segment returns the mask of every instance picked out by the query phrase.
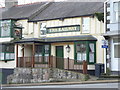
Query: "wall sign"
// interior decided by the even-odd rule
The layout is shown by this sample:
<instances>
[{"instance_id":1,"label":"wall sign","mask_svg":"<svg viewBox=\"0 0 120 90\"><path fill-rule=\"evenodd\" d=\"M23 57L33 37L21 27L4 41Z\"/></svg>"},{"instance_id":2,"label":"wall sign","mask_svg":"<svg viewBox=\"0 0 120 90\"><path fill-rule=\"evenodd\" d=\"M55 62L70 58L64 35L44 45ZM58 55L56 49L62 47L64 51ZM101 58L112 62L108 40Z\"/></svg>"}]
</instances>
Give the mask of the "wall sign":
<instances>
[{"instance_id":1,"label":"wall sign","mask_svg":"<svg viewBox=\"0 0 120 90\"><path fill-rule=\"evenodd\" d=\"M108 48L108 41L106 40L102 40L102 48Z\"/></svg>"},{"instance_id":2,"label":"wall sign","mask_svg":"<svg viewBox=\"0 0 120 90\"><path fill-rule=\"evenodd\" d=\"M22 25L17 23L16 25L16 21L14 24L14 38L17 39L21 39L22 37L22 27L23 29Z\"/></svg>"},{"instance_id":3,"label":"wall sign","mask_svg":"<svg viewBox=\"0 0 120 90\"><path fill-rule=\"evenodd\" d=\"M69 26L65 26L53 27L47 27L47 33L56 33L69 32L73 32L80 31L80 25L73 25Z\"/></svg>"},{"instance_id":4,"label":"wall sign","mask_svg":"<svg viewBox=\"0 0 120 90\"><path fill-rule=\"evenodd\" d=\"M5 21L1 21L1 36L4 36L2 37L6 36L10 36L11 31L10 33L11 29L11 20L3 20Z\"/></svg>"}]
</instances>

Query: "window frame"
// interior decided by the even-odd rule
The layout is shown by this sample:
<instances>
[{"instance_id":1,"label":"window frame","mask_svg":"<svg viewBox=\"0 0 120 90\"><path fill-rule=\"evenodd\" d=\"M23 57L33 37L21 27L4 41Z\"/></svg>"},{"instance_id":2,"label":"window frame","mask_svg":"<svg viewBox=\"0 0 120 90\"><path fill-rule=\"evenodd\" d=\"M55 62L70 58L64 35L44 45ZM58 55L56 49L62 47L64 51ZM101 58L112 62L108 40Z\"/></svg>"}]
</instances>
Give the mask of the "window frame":
<instances>
[{"instance_id":1,"label":"window frame","mask_svg":"<svg viewBox=\"0 0 120 90\"><path fill-rule=\"evenodd\" d=\"M89 33L90 33L90 21L90 17L82 17L82 28L82 33L86 33L84 34ZM89 22L86 22L89 24L84 23L84 19L89 19ZM85 28L83 26L85 26L89 27L89 29L87 31L83 29Z\"/></svg>"},{"instance_id":2,"label":"window frame","mask_svg":"<svg viewBox=\"0 0 120 90\"><path fill-rule=\"evenodd\" d=\"M42 44L44 45L40 45L38 46L42 46L42 53L41 51L42 56L40 57L43 57L42 62L40 63L44 64L48 64L48 62L45 62L45 57L44 59L45 55L46 54L50 54L48 56L52 55L51 54L51 45L49 44ZM45 53L45 45L49 45L49 52L47 53ZM38 54L38 56L39 56L39 55Z\"/></svg>"},{"instance_id":3,"label":"window frame","mask_svg":"<svg viewBox=\"0 0 120 90\"><path fill-rule=\"evenodd\" d=\"M120 7L120 2L115 2L113 3L113 12L114 12L114 17L115 17L115 19L114 22L120 22L120 9L119 8ZM117 4L115 5L115 4ZM115 7L115 6L117 6ZM118 7L117 7L118 6Z\"/></svg>"},{"instance_id":4,"label":"window frame","mask_svg":"<svg viewBox=\"0 0 120 90\"><path fill-rule=\"evenodd\" d=\"M115 58L115 52L114 54L115 50L115 45L120 45L120 39L119 41L120 37L115 37L112 39L113 45L113 57L114 59L118 59L120 58ZM119 53L119 52L118 51L118 53Z\"/></svg>"},{"instance_id":5,"label":"window frame","mask_svg":"<svg viewBox=\"0 0 120 90\"><path fill-rule=\"evenodd\" d=\"M74 61L75 59L74 63L77 64L82 64L82 62L77 62L77 58L76 45L80 43L85 43L86 45L86 60L88 64L95 64L96 62L96 41L76 41L78 42L74 42ZM92 43L94 44L94 62L90 62L89 57L90 52L89 51L89 44Z\"/></svg>"},{"instance_id":6,"label":"window frame","mask_svg":"<svg viewBox=\"0 0 120 90\"><path fill-rule=\"evenodd\" d=\"M11 61L15 60L15 53L14 44L10 44L14 46L13 47L14 50L9 52L10 51L6 51L6 45L10 46L7 44L1 44L2 46L5 45L4 47L4 51L1 51L0 53L4 53L4 59L1 59L0 57L0 61ZM9 59L11 58L7 59L6 58L6 54L14 54L14 59Z\"/></svg>"}]
</instances>

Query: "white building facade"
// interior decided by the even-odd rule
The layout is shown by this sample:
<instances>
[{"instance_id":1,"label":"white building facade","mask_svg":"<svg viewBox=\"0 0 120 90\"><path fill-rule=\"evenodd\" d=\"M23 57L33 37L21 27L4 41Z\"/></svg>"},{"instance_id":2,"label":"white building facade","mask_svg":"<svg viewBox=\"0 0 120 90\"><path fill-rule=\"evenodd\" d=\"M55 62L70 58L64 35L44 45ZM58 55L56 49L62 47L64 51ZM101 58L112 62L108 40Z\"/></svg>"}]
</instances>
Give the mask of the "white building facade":
<instances>
[{"instance_id":1,"label":"white building facade","mask_svg":"<svg viewBox=\"0 0 120 90\"><path fill-rule=\"evenodd\" d=\"M107 63L107 66L111 71L113 74L118 74L120 70L120 65L119 67L120 61L120 57L119 53L120 49L120 35L119 37L120 33L120 0L109 0L105 2L105 13L104 11L105 15L105 27L106 33L104 35L106 39L108 42L108 48L106 49L107 55L106 53L107 58L106 56Z\"/></svg>"}]
</instances>

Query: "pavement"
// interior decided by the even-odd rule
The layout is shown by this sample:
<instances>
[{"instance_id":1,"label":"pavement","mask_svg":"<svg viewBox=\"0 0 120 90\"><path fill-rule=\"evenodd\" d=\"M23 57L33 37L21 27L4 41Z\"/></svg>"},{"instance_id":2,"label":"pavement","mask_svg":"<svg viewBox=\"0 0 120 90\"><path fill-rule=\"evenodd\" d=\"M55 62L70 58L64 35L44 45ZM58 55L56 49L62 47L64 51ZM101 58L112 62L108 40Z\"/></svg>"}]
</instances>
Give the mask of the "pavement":
<instances>
[{"instance_id":1,"label":"pavement","mask_svg":"<svg viewBox=\"0 0 120 90\"><path fill-rule=\"evenodd\" d=\"M24 86L34 86L47 85L68 85L72 84L70 85L75 84L90 84L103 83L115 83L120 82L120 80L97 80L95 81L87 81L73 82L56 82L42 83L34 83L20 84L3 84L0 86L5 87L11 87Z\"/></svg>"}]
</instances>

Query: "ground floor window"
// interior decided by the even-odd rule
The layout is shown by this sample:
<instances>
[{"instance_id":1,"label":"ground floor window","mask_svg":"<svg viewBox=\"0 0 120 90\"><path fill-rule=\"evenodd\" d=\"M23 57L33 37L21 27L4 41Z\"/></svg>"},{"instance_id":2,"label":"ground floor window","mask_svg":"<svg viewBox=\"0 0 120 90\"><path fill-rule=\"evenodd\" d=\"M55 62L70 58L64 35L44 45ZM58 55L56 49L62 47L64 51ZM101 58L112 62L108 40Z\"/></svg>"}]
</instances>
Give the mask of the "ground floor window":
<instances>
[{"instance_id":1,"label":"ground floor window","mask_svg":"<svg viewBox=\"0 0 120 90\"><path fill-rule=\"evenodd\" d=\"M115 37L117 38L113 38L114 51L114 58L120 58L119 51L120 53L120 37Z\"/></svg>"},{"instance_id":2,"label":"ground floor window","mask_svg":"<svg viewBox=\"0 0 120 90\"><path fill-rule=\"evenodd\" d=\"M14 45L12 44L1 44L0 47L0 60L14 60L15 58L14 49Z\"/></svg>"},{"instance_id":3,"label":"ground floor window","mask_svg":"<svg viewBox=\"0 0 120 90\"><path fill-rule=\"evenodd\" d=\"M114 44L114 58L120 58L119 52L120 50L120 44L116 44L115 46Z\"/></svg>"},{"instance_id":4,"label":"ground floor window","mask_svg":"<svg viewBox=\"0 0 120 90\"><path fill-rule=\"evenodd\" d=\"M48 61L48 59L50 55L50 45L48 44L44 45L36 45L35 48L35 56L37 59L37 56L39 60L41 57L41 62L44 63L42 62L47 63Z\"/></svg>"},{"instance_id":5,"label":"ground floor window","mask_svg":"<svg viewBox=\"0 0 120 90\"><path fill-rule=\"evenodd\" d=\"M75 42L75 61L76 63L80 63L84 60L85 60L90 64L94 64L96 61L96 42L94 41L78 41L80 42Z\"/></svg>"}]
</instances>

